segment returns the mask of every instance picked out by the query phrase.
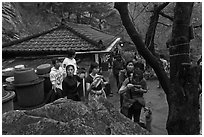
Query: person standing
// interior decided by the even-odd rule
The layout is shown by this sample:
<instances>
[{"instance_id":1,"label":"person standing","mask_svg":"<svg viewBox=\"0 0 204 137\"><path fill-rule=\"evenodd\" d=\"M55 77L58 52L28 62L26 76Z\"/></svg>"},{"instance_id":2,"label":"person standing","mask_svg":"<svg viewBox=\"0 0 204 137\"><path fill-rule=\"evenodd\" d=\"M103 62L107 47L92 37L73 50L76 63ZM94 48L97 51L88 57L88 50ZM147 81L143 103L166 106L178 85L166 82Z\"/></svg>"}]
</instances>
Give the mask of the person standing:
<instances>
[{"instance_id":1,"label":"person standing","mask_svg":"<svg viewBox=\"0 0 204 137\"><path fill-rule=\"evenodd\" d=\"M75 69L74 74L75 76L77 73L77 63L75 59L76 54L74 50L72 50L72 49L68 51L68 55L67 58L65 58L62 64L62 66L65 72L66 70L67 65L73 65L74 67L74 71Z\"/></svg>"},{"instance_id":2,"label":"person standing","mask_svg":"<svg viewBox=\"0 0 204 137\"><path fill-rule=\"evenodd\" d=\"M99 69L99 64L95 62L94 62L90 64L89 74L86 79L86 87L88 98L88 100L96 100L96 101L101 97L107 98L106 97L106 95L104 89L105 84L107 84L104 80L103 76L102 75L98 75Z\"/></svg>"},{"instance_id":3,"label":"person standing","mask_svg":"<svg viewBox=\"0 0 204 137\"><path fill-rule=\"evenodd\" d=\"M63 80L62 85L62 89L63 89L62 93L64 97L67 97L67 99L71 99L75 101L81 101L79 94L79 90L81 89L78 89L78 87L80 83L81 81L82 83L82 79L80 79L80 77L76 75L74 75L74 70L75 72L74 68L75 69L73 65L67 65L66 70L67 75L65 79Z\"/></svg>"},{"instance_id":4,"label":"person standing","mask_svg":"<svg viewBox=\"0 0 204 137\"><path fill-rule=\"evenodd\" d=\"M130 76L126 78L121 87L119 91L119 93L123 96L123 100L121 109L121 113L125 115L127 117L131 119L134 118L134 122L139 123L140 123L140 116L142 107L145 107L145 101L143 95L143 94L147 92L147 85L145 80L143 77L143 72L138 68L139 69L135 69L131 74L130 72Z\"/></svg>"},{"instance_id":5,"label":"person standing","mask_svg":"<svg viewBox=\"0 0 204 137\"><path fill-rule=\"evenodd\" d=\"M64 78L64 72L61 66L60 66L61 64L59 60L57 59L53 59L52 62L53 67L52 67L49 76L50 74L50 81L52 85L52 89L48 94L45 102L47 103L52 102L57 99L62 97L62 82Z\"/></svg>"},{"instance_id":6,"label":"person standing","mask_svg":"<svg viewBox=\"0 0 204 137\"><path fill-rule=\"evenodd\" d=\"M113 74L116 80L118 90L119 88L119 74L120 70L124 69L124 64L125 64L121 56L122 55L118 55L114 58L116 58L113 62L113 67L112 71L113 69Z\"/></svg>"},{"instance_id":7,"label":"person standing","mask_svg":"<svg viewBox=\"0 0 204 137\"><path fill-rule=\"evenodd\" d=\"M125 69L121 70L119 73L119 89L121 87L123 83L126 78L130 77L130 74L134 72L135 67L134 66L134 62L135 61L131 60L127 62L125 66ZM120 94L120 95L120 105L122 108L123 98L122 94ZM119 91L118 92L119 94Z\"/></svg>"}]
</instances>

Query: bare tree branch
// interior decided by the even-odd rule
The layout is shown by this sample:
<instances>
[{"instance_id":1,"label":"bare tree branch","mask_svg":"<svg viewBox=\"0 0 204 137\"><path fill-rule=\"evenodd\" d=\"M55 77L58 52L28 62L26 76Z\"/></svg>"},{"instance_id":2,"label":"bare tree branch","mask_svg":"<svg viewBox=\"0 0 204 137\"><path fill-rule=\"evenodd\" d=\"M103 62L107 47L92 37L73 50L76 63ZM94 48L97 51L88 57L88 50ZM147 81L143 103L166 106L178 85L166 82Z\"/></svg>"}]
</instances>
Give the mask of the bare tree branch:
<instances>
[{"instance_id":1,"label":"bare tree branch","mask_svg":"<svg viewBox=\"0 0 204 137\"><path fill-rule=\"evenodd\" d=\"M145 5L138 15L134 18L134 21L137 19L146 8L149 4L151 2L148 2L147 5Z\"/></svg>"},{"instance_id":2,"label":"bare tree branch","mask_svg":"<svg viewBox=\"0 0 204 137\"><path fill-rule=\"evenodd\" d=\"M139 17L149 4L151 2L148 2L147 5L144 6L143 4L143 9L139 12L137 16L134 18L134 14L136 10L136 6L137 8L136 4L135 4L133 13L131 14L129 14L131 18L134 25L135 25L135 20Z\"/></svg>"},{"instance_id":3,"label":"bare tree branch","mask_svg":"<svg viewBox=\"0 0 204 137\"><path fill-rule=\"evenodd\" d=\"M129 10L129 15L134 25L135 25L134 18L132 14L131 14Z\"/></svg>"},{"instance_id":4,"label":"bare tree branch","mask_svg":"<svg viewBox=\"0 0 204 137\"><path fill-rule=\"evenodd\" d=\"M173 17L170 16L160 11L159 14L164 17L169 19L169 20L173 21Z\"/></svg>"},{"instance_id":5,"label":"bare tree branch","mask_svg":"<svg viewBox=\"0 0 204 137\"><path fill-rule=\"evenodd\" d=\"M114 35L114 37L116 37L122 33L125 29L124 26L121 31Z\"/></svg>"},{"instance_id":6,"label":"bare tree branch","mask_svg":"<svg viewBox=\"0 0 204 137\"><path fill-rule=\"evenodd\" d=\"M202 28L202 24L195 26L192 27L195 28Z\"/></svg>"},{"instance_id":7,"label":"bare tree branch","mask_svg":"<svg viewBox=\"0 0 204 137\"><path fill-rule=\"evenodd\" d=\"M169 3L170 2L166 2L162 4L157 7L157 11L159 12L166 7Z\"/></svg>"},{"instance_id":8,"label":"bare tree branch","mask_svg":"<svg viewBox=\"0 0 204 137\"><path fill-rule=\"evenodd\" d=\"M144 10L147 12L155 12L152 10Z\"/></svg>"},{"instance_id":9,"label":"bare tree branch","mask_svg":"<svg viewBox=\"0 0 204 137\"><path fill-rule=\"evenodd\" d=\"M170 2L165 2L167 3L163 3L159 5L155 4L154 3L153 11L152 16L151 14L149 26L146 34L145 43L149 50L155 55L154 40L155 33L156 31L157 23L159 19L159 12L165 8L169 3Z\"/></svg>"},{"instance_id":10,"label":"bare tree branch","mask_svg":"<svg viewBox=\"0 0 204 137\"><path fill-rule=\"evenodd\" d=\"M134 43L140 55L142 55L147 62L154 70L157 75L162 87L167 95L169 94L169 89L170 83L169 79L162 66L159 62L157 58L146 48L145 44L142 39L140 35L136 30L135 27L132 22L128 14L129 13L128 8L128 3L118 3L116 2L114 6L119 12L121 17L122 22L124 26L125 27L128 34Z\"/></svg>"},{"instance_id":11,"label":"bare tree branch","mask_svg":"<svg viewBox=\"0 0 204 137\"><path fill-rule=\"evenodd\" d=\"M106 22L106 24L110 26L115 28L119 27L123 27L123 25L122 24L114 25L110 23Z\"/></svg>"},{"instance_id":12,"label":"bare tree branch","mask_svg":"<svg viewBox=\"0 0 204 137\"><path fill-rule=\"evenodd\" d=\"M173 25L169 25L161 22L156 22L159 24L163 25L167 27L171 27Z\"/></svg>"},{"instance_id":13,"label":"bare tree branch","mask_svg":"<svg viewBox=\"0 0 204 137\"><path fill-rule=\"evenodd\" d=\"M134 4L134 9L132 13L133 17L135 16L135 12L137 7L136 3L134 3L135 5Z\"/></svg>"}]
</instances>

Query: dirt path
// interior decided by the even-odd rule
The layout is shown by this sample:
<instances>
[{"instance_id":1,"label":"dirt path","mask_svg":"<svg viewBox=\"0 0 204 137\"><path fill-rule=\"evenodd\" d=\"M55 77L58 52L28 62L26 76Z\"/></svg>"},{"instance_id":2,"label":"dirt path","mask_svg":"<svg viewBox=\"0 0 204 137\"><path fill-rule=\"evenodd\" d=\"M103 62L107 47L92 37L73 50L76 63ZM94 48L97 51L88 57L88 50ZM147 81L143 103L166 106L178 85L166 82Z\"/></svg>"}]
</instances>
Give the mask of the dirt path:
<instances>
[{"instance_id":1,"label":"dirt path","mask_svg":"<svg viewBox=\"0 0 204 137\"><path fill-rule=\"evenodd\" d=\"M148 89L149 87L149 92L143 95L146 101L147 106L148 106L151 108L152 112L152 134L157 135L167 135L166 127L166 123L168 111L168 105L166 101L166 97L165 94L161 88L159 90L157 87L158 81L156 80L150 80L152 81L147 81ZM119 94L117 94L116 82L115 79L112 74L108 77L110 78L111 89L113 93L113 97L108 97L109 101L113 103L115 106L115 107L119 109L120 104L119 103ZM145 120L144 119L144 116L142 112L141 117L141 121ZM105 74L106 76L109 74Z\"/></svg>"},{"instance_id":2,"label":"dirt path","mask_svg":"<svg viewBox=\"0 0 204 137\"><path fill-rule=\"evenodd\" d=\"M146 105L150 107L152 111L152 134L157 135L167 135L166 127L166 123L168 114L168 105L166 100L166 96L162 88L157 88L158 82L157 80L150 80L152 81L147 81L148 86L149 90L148 93L144 94L144 97L146 101Z\"/></svg>"},{"instance_id":3,"label":"dirt path","mask_svg":"<svg viewBox=\"0 0 204 137\"><path fill-rule=\"evenodd\" d=\"M148 89L149 89L148 93L144 94L144 97L146 102L146 106L150 107L152 111L152 133L150 134L157 135L167 135L166 124L168 113L168 105L166 100L166 96L162 88L157 88L158 84L158 80L149 80L147 81ZM111 85L111 89L113 93L113 97L108 97L108 100L112 103L113 103L115 107L119 110L120 106L119 101L120 101L119 96L118 92L117 94L116 81L110 71L109 73L105 73L106 78L109 74L109 80ZM199 110L200 118L200 126L202 129L202 109ZM202 93L199 100L200 106L201 109L202 107ZM142 123L144 120L144 116L142 112L141 114L141 119ZM201 133L202 135L202 131L201 129Z\"/></svg>"}]
</instances>

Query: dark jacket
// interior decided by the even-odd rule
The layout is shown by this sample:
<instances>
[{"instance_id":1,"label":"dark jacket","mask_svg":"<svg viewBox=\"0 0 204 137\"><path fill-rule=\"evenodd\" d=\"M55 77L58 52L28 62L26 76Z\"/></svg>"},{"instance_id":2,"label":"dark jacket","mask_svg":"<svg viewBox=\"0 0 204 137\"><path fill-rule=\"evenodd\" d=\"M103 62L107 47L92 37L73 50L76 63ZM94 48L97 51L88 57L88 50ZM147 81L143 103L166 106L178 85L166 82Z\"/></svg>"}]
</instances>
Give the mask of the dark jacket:
<instances>
[{"instance_id":1,"label":"dark jacket","mask_svg":"<svg viewBox=\"0 0 204 137\"><path fill-rule=\"evenodd\" d=\"M62 92L63 96L67 96L68 99L72 99L76 96L79 96L79 91L77 86L77 82L81 82L83 80L79 78L79 77L75 75L72 77L68 76L64 79L62 83L62 87L63 91Z\"/></svg>"},{"instance_id":2,"label":"dark jacket","mask_svg":"<svg viewBox=\"0 0 204 137\"><path fill-rule=\"evenodd\" d=\"M124 65L125 65L123 60L122 59L120 60L117 59L113 61L113 73L115 74L119 74L119 71L123 69L124 69Z\"/></svg>"}]
</instances>

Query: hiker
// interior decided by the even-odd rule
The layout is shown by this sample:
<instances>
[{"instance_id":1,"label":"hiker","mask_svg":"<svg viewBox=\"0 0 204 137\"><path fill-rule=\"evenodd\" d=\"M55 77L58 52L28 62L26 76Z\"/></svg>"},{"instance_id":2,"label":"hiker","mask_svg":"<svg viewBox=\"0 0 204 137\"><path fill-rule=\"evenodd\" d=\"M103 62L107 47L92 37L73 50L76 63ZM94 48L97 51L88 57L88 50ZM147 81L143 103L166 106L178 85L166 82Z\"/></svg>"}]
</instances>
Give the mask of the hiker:
<instances>
[{"instance_id":1,"label":"hiker","mask_svg":"<svg viewBox=\"0 0 204 137\"><path fill-rule=\"evenodd\" d=\"M71 64L72 65L74 66L74 71L75 69L74 74L75 76L77 73L77 63L75 59L76 54L74 50L73 51L72 49L68 51L68 53L67 58L65 58L62 64L64 71L66 71L66 66Z\"/></svg>"},{"instance_id":2,"label":"hiker","mask_svg":"<svg viewBox=\"0 0 204 137\"><path fill-rule=\"evenodd\" d=\"M127 74L127 77L122 84L122 85L119 91L120 95L123 97L122 102L121 109L121 113L128 117L128 118L132 119L132 117L134 118L134 122L140 123L140 115L142 107L145 107L145 101L143 95L143 94L147 92L147 85L145 80L143 77L143 72L138 68L136 68L132 70L134 71L133 72L129 72L129 74ZM127 65L127 68L131 66L133 69L134 68L133 63L131 60Z\"/></svg>"},{"instance_id":3,"label":"hiker","mask_svg":"<svg viewBox=\"0 0 204 137\"><path fill-rule=\"evenodd\" d=\"M79 94L79 90L78 87L80 82L82 82L82 80L79 76L75 75L74 76L75 69L74 65L70 65L72 64L68 65L67 64L66 71L67 75L65 79L63 80L62 85L63 92L61 93L63 93L63 97L67 97L67 99L71 99L75 101L81 101Z\"/></svg>"},{"instance_id":4,"label":"hiker","mask_svg":"<svg viewBox=\"0 0 204 137\"><path fill-rule=\"evenodd\" d=\"M126 78L130 76L130 72L131 74L133 72L135 68L134 66L134 62L135 61L131 60L127 62L125 66L125 69L121 70L119 73L119 87L123 86L122 85L122 84ZM122 102L123 98L121 94L120 95L120 106L122 106ZM119 94L119 89L118 92Z\"/></svg>"},{"instance_id":5,"label":"hiker","mask_svg":"<svg viewBox=\"0 0 204 137\"><path fill-rule=\"evenodd\" d=\"M113 69L113 74L116 80L118 90L119 88L119 74L120 70L124 69L124 64L125 64L121 56L122 55L117 55L115 58L114 62L113 60L113 67L112 71Z\"/></svg>"},{"instance_id":6,"label":"hiker","mask_svg":"<svg viewBox=\"0 0 204 137\"><path fill-rule=\"evenodd\" d=\"M102 75L98 75L99 69L99 64L95 62L94 62L92 63L91 64L89 70L89 74L86 79L86 88L88 96L88 100L96 100L96 101L101 97L107 98L106 97L106 95L104 90L105 84L107 84L104 79Z\"/></svg>"}]
</instances>

